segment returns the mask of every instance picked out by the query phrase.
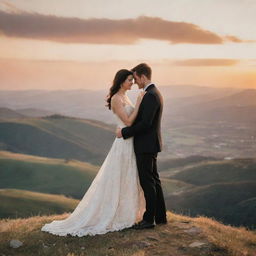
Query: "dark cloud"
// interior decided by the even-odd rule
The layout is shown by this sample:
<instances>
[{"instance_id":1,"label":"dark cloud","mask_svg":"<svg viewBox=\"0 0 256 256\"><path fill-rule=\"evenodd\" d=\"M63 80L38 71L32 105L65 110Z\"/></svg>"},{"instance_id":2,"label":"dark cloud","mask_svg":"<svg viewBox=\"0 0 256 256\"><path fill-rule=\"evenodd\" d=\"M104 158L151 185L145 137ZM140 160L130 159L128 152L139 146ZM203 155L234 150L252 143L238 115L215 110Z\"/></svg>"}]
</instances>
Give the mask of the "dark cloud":
<instances>
[{"instance_id":1,"label":"dark cloud","mask_svg":"<svg viewBox=\"0 0 256 256\"><path fill-rule=\"evenodd\" d=\"M99 19L94 18L86 19L59 17L51 15L44 15L36 13L18 12L6 12L0 10L0 32L6 36L11 37L16 37L43 40L47 40L65 43L80 43L103 44L132 44L141 39L145 39L166 40L173 44L187 43L194 44L221 44L228 40L237 43L243 41L233 36L222 37L210 31L205 30L194 24L183 22L173 22L159 18L142 16L135 19L128 19L116 20L103 18Z\"/></svg>"},{"instance_id":2,"label":"dark cloud","mask_svg":"<svg viewBox=\"0 0 256 256\"><path fill-rule=\"evenodd\" d=\"M230 66L238 64L240 61L241 60L231 59L186 59L188 60L184 60L174 61L173 64L179 66Z\"/></svg>"}]
</instances>

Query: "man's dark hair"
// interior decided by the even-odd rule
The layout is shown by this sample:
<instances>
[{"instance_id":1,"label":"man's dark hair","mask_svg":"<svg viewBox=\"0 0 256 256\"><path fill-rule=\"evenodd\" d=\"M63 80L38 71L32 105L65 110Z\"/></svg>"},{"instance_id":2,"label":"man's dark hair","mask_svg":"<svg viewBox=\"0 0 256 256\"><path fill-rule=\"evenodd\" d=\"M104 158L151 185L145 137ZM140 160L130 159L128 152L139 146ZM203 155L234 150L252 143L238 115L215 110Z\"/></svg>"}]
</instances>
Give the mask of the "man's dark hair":
<instances>
[{"instance_id":1,"label":"man's dark hair","mask_svg":"<svg viewBox=\"0 0 256 256\"><path fill-rule=\"evenodd\" d=\"M136 73L140 78L143 74L144 75L150 80L151 80L151 77L152 71L150 67L150 66L145 63L142 63L138 65L131 70L132 72L136 72Z\"/></svg>"}]
</instances>

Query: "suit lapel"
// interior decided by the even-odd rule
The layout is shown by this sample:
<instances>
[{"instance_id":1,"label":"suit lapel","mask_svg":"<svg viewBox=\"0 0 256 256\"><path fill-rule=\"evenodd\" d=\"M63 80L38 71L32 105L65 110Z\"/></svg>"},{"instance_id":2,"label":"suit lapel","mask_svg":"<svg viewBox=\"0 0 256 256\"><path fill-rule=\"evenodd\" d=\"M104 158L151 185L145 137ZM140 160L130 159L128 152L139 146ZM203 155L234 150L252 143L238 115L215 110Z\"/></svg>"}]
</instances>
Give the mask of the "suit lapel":
<instances>
[{"instance_id":1,"label":"suit lapel","mask_svg":"<svg viewBox=\"0 0 256 256\"><path fill-rule=\"evenodd\" d=\"M154 84L150 84L152 85L149 85L147 89L145 91L147 92L153 89L154 87L155 89L155 85ZM141 113L142 103L139 108L139 112L137 118Z\"/></svg>"}]
</instances>

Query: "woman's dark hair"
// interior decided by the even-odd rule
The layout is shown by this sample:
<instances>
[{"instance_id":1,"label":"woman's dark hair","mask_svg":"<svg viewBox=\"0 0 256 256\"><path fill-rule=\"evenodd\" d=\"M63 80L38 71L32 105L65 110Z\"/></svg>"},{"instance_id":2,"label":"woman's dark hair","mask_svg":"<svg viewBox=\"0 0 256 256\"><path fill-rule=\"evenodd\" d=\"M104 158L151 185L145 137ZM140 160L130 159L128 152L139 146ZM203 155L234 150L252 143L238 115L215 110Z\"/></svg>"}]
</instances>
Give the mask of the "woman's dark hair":
<instances>
[{"instance_id":1,"label":"woman's dark hair","mask_svg":"<svg viewBox=\"0 0 256 256\"><path fill-rule=\"evenodd\" d=\"M106 105L110 110L111 108L111 100L112 96L118 92L121 87L122 83L126 80L129 75L133 75L133 72L130 71L125 69L120 69L116 74L114 78L113 83L109 91L109 93L107 97L107 105Z\"/></svg>"}]
</instances>

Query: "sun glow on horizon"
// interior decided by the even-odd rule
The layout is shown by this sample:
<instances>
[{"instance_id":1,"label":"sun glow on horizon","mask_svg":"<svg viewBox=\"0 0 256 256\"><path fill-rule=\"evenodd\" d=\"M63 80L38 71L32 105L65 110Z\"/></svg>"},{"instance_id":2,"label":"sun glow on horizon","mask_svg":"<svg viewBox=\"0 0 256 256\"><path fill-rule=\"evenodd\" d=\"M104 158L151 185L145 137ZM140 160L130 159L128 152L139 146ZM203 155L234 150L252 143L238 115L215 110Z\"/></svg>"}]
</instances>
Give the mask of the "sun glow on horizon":
<instances>
[{"instance_id":1,"label":"sun glow on horizon","mask_svg":"<svg viewBox=\"0 0 256 256\"><path fill-rule=\"evenodd\" d=\"M129 69L141 62L146 62L152 65L155 82L160 85L185 84L194 84L202 86L221 87L256 88L256 38L255 19L256 3L249 1L243 2L232 2L225 0L220 2L198 1L193 3L183 0L170 2L166 0L160 0L161 4L149 3L144 0L136 3L137 9L124 12L135 0L131 0L129 4L121 4L115 0L111 0L109 4L116 8L103 9L103 2L99 0L93 2L89 5L81 0L76 0L75 4L70 5L70 0L63 0L61 6L58 1L31 2L14 0L14 1L0 1L0 62L1 90L8 89L64 89L81 88L97 90L103 89L110 84L116 71L122 68ZM219 19L213 19L217 11ZM199 15L198 10L203 13L208 15ZM34 23L34 27L24 25ZM175 11L169 14L170 9Z\"/></svg>"}]
</instances>

